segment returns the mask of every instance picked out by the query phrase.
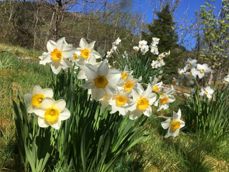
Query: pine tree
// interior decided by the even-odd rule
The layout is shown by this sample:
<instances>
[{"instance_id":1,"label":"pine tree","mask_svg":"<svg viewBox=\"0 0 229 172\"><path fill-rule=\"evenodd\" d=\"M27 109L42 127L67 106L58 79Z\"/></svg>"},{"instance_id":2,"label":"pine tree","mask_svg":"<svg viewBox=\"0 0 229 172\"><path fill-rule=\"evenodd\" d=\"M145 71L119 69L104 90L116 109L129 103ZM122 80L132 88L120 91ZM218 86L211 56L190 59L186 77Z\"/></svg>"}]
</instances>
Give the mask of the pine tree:
<instances>
[{"instance_id":1,"label":"pine tree","mask_svg":"<svg viewBox=\"0 0 229 172\"><path fill-rule=\"evenodd\" d=\"M165 60L165 64L166 64L163 69L163 78L166 83L171 83L172 79L177 76L177 71L179 67L181 67L182 60L183 58L182 53L186 51L184 47L178 45L177 43L178 39L178 35L175 31L175 23L173 20L172 10L170 10L170 8L169 4L168 4L164 6L160 12L157 12L157 18L154 20L152 24L148 25L148 32L143 32L142 35L143 39L148 40L146 41L150 43L152 41L152 37L156 37L160 38L159 45L158 44L159 51L160 53L170 51L170 56L166 57Z\"/></svg>"},{"instance_id":2,"label":"pine tree","mask_svg":"<svg viewBox=\"0 0 229 172\"><path fill-rule=\"evenodd\" d=\"M171 48L177 47L177 43L178 37L175 31L175 23L173 22L173 18L172 13L168 4L159 12L157 12L157 19L155 19L151 25L148 25L148 27L149 33L144 32L142 33L143 39L148 40L146 41L150 42L152 41L152 37L156 37L160 38L160 41L158 46L159 48L159 52L163 52L168 51L173 49Z\"/></svg>"}]
</instances>

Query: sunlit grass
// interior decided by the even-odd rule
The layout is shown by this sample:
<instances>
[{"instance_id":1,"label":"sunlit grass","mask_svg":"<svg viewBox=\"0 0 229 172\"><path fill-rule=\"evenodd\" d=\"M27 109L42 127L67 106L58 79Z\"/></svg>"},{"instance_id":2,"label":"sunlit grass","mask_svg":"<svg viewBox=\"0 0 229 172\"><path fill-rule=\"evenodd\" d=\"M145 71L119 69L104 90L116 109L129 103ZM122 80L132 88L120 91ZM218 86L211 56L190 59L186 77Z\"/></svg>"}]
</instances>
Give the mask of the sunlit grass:
<instances>
[{"instance_id":1,"label":"sunlit grass","mask_svg":"<svg viewBox=\"0 0 229 172\"><path fill-rule=\"evenodd\" d=\"M0 113L0 169L9 169L14 168L15 164L13 158L15 149L14 146L15 134L14 136L15 130L13 118L12 105L11 98L13 98L16 93L23 93L31 89L32 86L39 82L42 85L47 85L49 69L37 65L37 61L35 57L35 52L25 49L19 47L9 46L4 44L0 44L0 97L1 100ZM27 58L31 56L31 59Z\"/></svg>"}]
</instances>

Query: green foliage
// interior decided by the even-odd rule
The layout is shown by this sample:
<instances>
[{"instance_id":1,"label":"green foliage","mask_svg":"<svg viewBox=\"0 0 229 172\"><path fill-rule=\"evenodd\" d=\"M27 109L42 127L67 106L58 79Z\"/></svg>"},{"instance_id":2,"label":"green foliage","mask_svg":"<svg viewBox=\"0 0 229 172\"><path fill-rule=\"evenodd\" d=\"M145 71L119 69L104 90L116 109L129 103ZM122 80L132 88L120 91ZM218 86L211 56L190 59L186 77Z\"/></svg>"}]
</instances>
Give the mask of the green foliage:
<instances>
[{"instance_id":1,"label":"green foliage","mask_svg":"<svg viewBox=\"0 0 229 172\"><path fill-rule=\"evenodd\" d=\"M111 58L109 58L109 61L113 61L114 62L113 65L121 70L125 70L126 66L129 71L133 71L133 75L135 78L139 78L143 80L141 81L144 83L150 83L153 78L154 80L154 77L159 77L162 73L163 67L157 69L153 69L151 66L152 60L155 59L152 54L150 54L142 55L140 52L136 53L130 55L125 52L121 55L120 53L116 54Z\"/></svg>"},{"instance_id":2,"label":"green foliage","mask_svg":"<svg viewBox=\"0 0 229 172\"><path fill-rule=\"evenodd\" d=\"M221 139L227 136L229 131L229 108L228 104L229 96L228 98L229 88L227 87L217 90L213 99L209 100L205 97L204 98L199 95L199 90L196 90L195 92L189 99L181 108L183 109L183 113L185 114L186 121L187 131L192 132L196 132L211 140L216 139L216 140Z\"/></svg>"},{"instance_id":3,"label":"green foliage","mask_svg":"<svg viewBox=\"0 0 229 172\"><path fill-rule=\"evenodd\" d=\"M17 145L17 149L19 153L20 161L18 165L18 169L22 169L26 171L38 172L42 172L44 171L49 158L51 153L51 146L50 134L51 134L49 130L45 130L38 127L37 120L34 115L28 115L26 110L26 106L20 98L19 97L19 101L18 105L14 100L13 102L13 106L15 114L16 135Z\"/></svg>"},{"instance_id":4,"label":"green foliage","mask_svg":"<svg viewBox=\"0 0 229 172\"><path fill-rule=\"evenodd\" d=\"M143 131L141 127L140 127L146 119L140 119L136 121L132 121L127 118L123 118L117 114L109 114L109 111L100 107L98 103L90 100L90 96L88 97L87 91L76 85L80 84L75 75L74 76L71 72L67 75L63 73L57 79L53 88L55 92L65 98L67 101L68 106L71 112L71 117L64 125L64 127L59 137L63 137L65 139L61 141L61 146L63 143L63 149L60 151L65 159L69 159L69 162L73 161L74 169L80 169L83 171L111 171L119 159L135 145L144 139Z\"/></svg>"},{"instance_id":5,"label":"green foliage","mask_svg":"<svg viewBox=\"0 0 229 172\"><path fill-rule=\"evenodd\" d=\"M201 54L201 55L205 61L206 60L210 63L211 63L216 72L216 76L220 71L225 70L225 64L228 64L228 59L224 59L228 57L228 52L229 30L229 15L228 11L229 7L229 4L227 0L223 0L222 3L222 7L219 15L215 15L215 8L213 4L214 1L210 0L209 0L201 7L200 16L200 25L203 31L202 39Z\"/></svg>"},{"instance_id":6,"label":"green foliage","mask_svg":"<svg viewBox=\"0 0 229 172\"><path fill-rule=\"evenodd\" d=\"M141 126L146 122L144 117L134 121L122 117L117 114L109 114L109 110L101 107L98 102L92 101L86 90L83 89L81 83L76 79L77 74L74 74L71 70L67 73L62 73L51 80L51 84L54 90L56 99L63 98L67 101L67 106L71 112L71 118L62 124L60 131L55 131L49 128L45 129L39 128L37 124L37 120L33 114L27 114L25 105L21 99L18 103L14 102L15 119L17 138L17 143L21 162L24 166L25 169L35 172L46 170L63 171L65 167L69 164L68 171L100 171L104 172L113 170L121 158L125 158L125 154L134 146L140 142L144 141L147 137Z\"/></svg>"}]
</instances>

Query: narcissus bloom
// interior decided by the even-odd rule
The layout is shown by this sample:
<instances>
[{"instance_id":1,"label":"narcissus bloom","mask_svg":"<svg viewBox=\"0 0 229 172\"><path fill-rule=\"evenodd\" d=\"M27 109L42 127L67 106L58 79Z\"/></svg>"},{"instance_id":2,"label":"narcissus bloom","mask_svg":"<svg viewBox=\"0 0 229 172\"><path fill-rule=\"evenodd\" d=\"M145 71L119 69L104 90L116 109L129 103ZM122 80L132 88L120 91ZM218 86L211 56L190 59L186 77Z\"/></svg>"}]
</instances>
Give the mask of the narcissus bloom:
<instances>
[{"instance_id":1,"label":"narcissus bloom","mask_svg":"<svg viewBox=\"0 0 229 172\"><path fill-rule=\"evenodd\" d=\"M101 58L100 54L96 51L94 49L95 41L94 41L90 43L89 43L83 38L82 37L79 44L79 48L77 48L78 53L80 54L79 57L80 58L79 63L81 65L85 64L84 63L94 64L98 63L96 61L96 59L100 59Z\"/></svg>"},{"instance_id":2,"label":"narcissus bloom","mask_svg":"<svg viewBox=\"0 0 229 172\"><path fill-rule=\"evenodd\" d=\"M129 93L135 88L137 83L137 79L135 79L131 76L130 76L123 82L121 82L122 84L121 88L124 92Z\"/></svg>"},{"instance_id":3,"label":"narcissus bloom","mask_svg":"<svg viewBox=\"0 0 229 172\"><path fill-rule=\"evenodd\" d=\"M197 65L197 60L196 59L188 58L186 62L187 69L188 68L190 69L196 67Z\"/></svg>"},{"instance_id":4,"label":"narcissus bloom","mask_svg":"<svg viewBox=\"0 0 229 172\"><path fill-rule=\"evenodd\" d=\"M160 39L158 38L153 37L152 40L150 47L151 51L152 54L157 55L159 54L158 47L157 46L159 42Z\"/></svg>"},{"instance_id":5,"label":"narcissus bloom","mask_svg":"<svg viewBox=\"0 0 229 172\"><path fill-rule=\"evenodd\" d=\"M169 118L165 121L160 123L163 129L168 129L168 131L166 135L165 134L165 138L170 137L170 136L174 137L178 136L180 129L184 127L185 126L185 122L180 119L181 117L181 110L179 109L177 113L175 112L173 112L173 117L167 117Z\"/></svg>"},{"instance_id":6,"label":"narcissus bloom","mask_svg":"<svg viewBox=\"0 0 229 172\"><path fill-rule=\"evenodd\" d=\"M49 88L46 88L42 89L39 85L37 85L33 87L32 93L26 94L25 94L24 98L26 103L28 106L27 110L29 114L30 113L33 113L34 108L40 108L41 106L41 104L45 98L52 98L53 96L53 90Z\"/></svg>"},{"instance_id":7,"label":"narcissus bloom","mask_svg":"<svg viewBox=\"0 0 229 172\"><path fill-rule=\"evenodd\" d=\"M138 52L140 48L138 46L134 46L133 49L134 51Z\"/></svg>"},{"instance_id":8,"label":"narcissus bloom","mask_svg":"<svg viewBox=\"0 0 229 172\"><path fill-rule=\"evenodd\" d=\"M191 74L194 75L192 76L196 78L198 76L199 79L202 79L204 76L212 71L208 66L207 64L197 64L197 67L196 68L192 68L191 70Z\"/></svg>"},{"instance_id":9,"label":"narcissus bloom","mask_svg":"<svg viewBox=\"0 0 229 172\"><path fill-rule=\"evenodd\" d=\"M156 94L152 92L152 88L150 84L149 83L146 90L139 84L137 84L137 88L132 91L133 100L133 104L130 109L131 112L129 114L130 119L136 119L143 114L148 117L151 115L152 111L152 109L151 105L156 101Z\"/></svg>"},{"instance_id":10,"label":"narcissus bloom","mask_svg":"<svg viewBox=\"0 0 229 172\"><path fill-rule=\"evenodd\" d=\"M165 65L165 63L163 59L158 59L160 60L153 60L151 64L151 66L154 70L155 69L159 68Z\"/></svg>"},{"instance_id":11,"label":"narcissus bloom","mask_svg":"<svg viewBox=\"0 0 229 172\"><path fill-rule=\"evenodd\" d=\"M152 91L156 93L160 93L162 90L163 86L163 82L158 82L160 83L156 83L152 85Z\"/></svg>"},{"instance_id":12,"label":"narcissus bloom","mask_svg":"<svg viewBox=\"0 0 229 172\"><path fill-rule=\"evenodd\" d=\"M108 62L105 60L101 62L102 63L98 66L95 66L90 64L86 64L84 68L84 70L86 77L86 82L85 87L89 89L91 89L92 98L93 98L97 100L101 99L104 95L108 94L109 95L113 95L117 88L117 86L121 77L121 75L119 71L115 69L109 69Z\"/></svg>"},{"instance_id":13,"label":"narcissus bloom","mask_svg":"<svg viewBox=\"0 0 229 172\"><path fill-rule=\"evenodd\" d=\"M133 77L132 75L133 71L129 71L127 66L126 65L124 69L121 73L121 82L123 82L130 78L134 78Z\"/></svg>"},{"instance_id":14,"label":"narcissus bloom","mask_svg":"<svg viewBox=\"0 0 229 172\"><path fill-rule=\"evenodd\" d=\"M47 43L47 48L48 52L44 52L39 58L40 60L40 64L44 65L49 64L51 64L51 68L54 74L58 74L61 70L61 69L65 69L64 70L68 68L70 64L69 61L70 58L72 58L74 51L75 51L72 45L67 43L65 40L65 38L61 38L56 42L49 40Z\"/></svg>"},{"instance_id":15,"label":"narcissus bloom","mask_svg":"<svg viewBox=\"0 0 229 172\"><path fill-rule=\"evenodd\" d=\"M118 37L112 44L117 46L118 45L121 43L121 39Z\"/></svg>"},{"instance_id":16,"label":"narcissus bloom","mask_svg":"<svg viewBox=\"0 0 229 172\"><path fill-rule=\"evenodd\" d=\"M41 103L41 105L39 109L34 109L34 113L38 116L38 125L43 128L50 126L56 129L59 129L61 125L61 121L66 120L70 117L70 112L66 107L66 103L64 100L60 100L56 101L52 99L48 98Z\"/></svg>"},{"instance_id":17,"label":"narcissus bloom","mask_svg":"<svg viewBox=\"0 0 229 172\"><path fill-rule=\"evenodd\" d=\"M210 86L206 86L208 87L201 88L200 96L205 96L209 99L211 99L213 95L214 91Z\"/></svg>"},{"instance_id":18,"label":"narcissus bloom","mask_svg":"<svg viewBox=\"0 0 229 172\"><path fill-rule=\"evenodd\" d=\"M115 113L116 112L120 112L118 113L124 116L127 114L131 105L131 96L128 94L124 92L118 92L114 94L110 100L109 103L111 106L111 114Z\"/></svg>"},{"instance_id":19,"label":"narcissus bloom","mask_svg":"<svg viewBox=\"0 0 229 172\"><path fill-rule=\"evenodd\" d=\"M174 95L173 95L175 91L173 87L171 85L171 88L164 89L163 92L162 91L159 95L159 99L153 104L156 106L158 106L158 111L163 110L165 110L169 108L169 104L175 101L175 99Z\"/></svg>"}]
</instances>

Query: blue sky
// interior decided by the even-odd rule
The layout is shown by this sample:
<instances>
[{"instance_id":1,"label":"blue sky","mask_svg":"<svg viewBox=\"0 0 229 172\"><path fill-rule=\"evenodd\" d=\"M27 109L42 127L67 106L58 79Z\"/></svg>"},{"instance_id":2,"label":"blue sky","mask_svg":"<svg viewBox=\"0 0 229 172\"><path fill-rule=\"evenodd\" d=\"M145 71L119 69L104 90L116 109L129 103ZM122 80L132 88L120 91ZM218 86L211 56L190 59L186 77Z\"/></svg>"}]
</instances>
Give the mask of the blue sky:
<instances>
[{"instance_id":1,"label":"blue sky","mask_svg":"<svg viewBox=\"0 0 229 172\"><path fill-rule=\"evenodd\" d=\"M179 3L178 7L174 13L174 19L176 23L178 28L179 28L179 26L185 25L187 28L194 23L196 19L196 15L195 13L200 10L200 7L204 4L205 0L180 0L180 5ZM153 17L153 6L158 5L156 2L158 0L133 0L132 8L132 12L134 13L138 13L144 16L144 21L147 23L152 23ZM183 45L188 49L190 50L195 47L196 40L192 34L185 33L185 36L178 32L179 37L184 39ZM221 7L221 0L217 0L214 2L215 8L216 6L215 13L218 13Z\"/></svg>"},{"instance_id":2,"label":"blue sky","mask_svg":"<svg viewBox=\"0 0 229 172\"><path fill-rule=\"evenodd\" d=\"M204 4L206 0L180 0L180 2L177 8L174 13L174 21L176 22L177 28L181 26L185 26L183 27L188 28L196 21L196 14L200 9L200 7ZM142 16L143 16L143 21L146 23L152 23L152 21L155 15L153 15L153 9L155 9L155 7L159 7L159 3L158 5L159 0L126 0L127 4L128 4L126 10L127 11L131 13L136 14L136 13ZM190 50L195 47L195 43L196 43L195 37L191 33L187 31L185 32L181 32L177 29L177 32L179 36L181 42L183 39L182 44L189 50ZM215 0L214 4L215 6L215 13L217 14L219 11L221 7L222 0ZM79 6L74 9L76 11L81 11L82 9L82 5L80 8ZM96 8L96 3L95 6L86 7L90 9ZM108 0L111 2L117 2L117 0ZM132 2L133 3L128 3L128 2Z\"/></svg>"}]
</instances>

